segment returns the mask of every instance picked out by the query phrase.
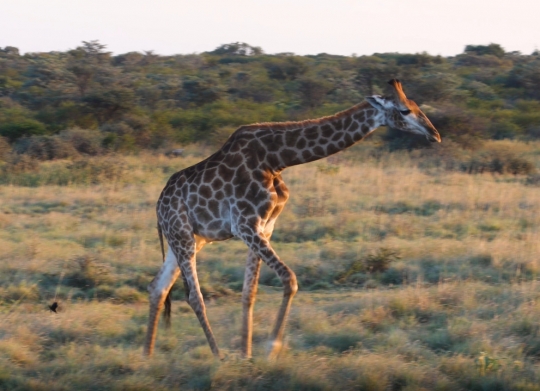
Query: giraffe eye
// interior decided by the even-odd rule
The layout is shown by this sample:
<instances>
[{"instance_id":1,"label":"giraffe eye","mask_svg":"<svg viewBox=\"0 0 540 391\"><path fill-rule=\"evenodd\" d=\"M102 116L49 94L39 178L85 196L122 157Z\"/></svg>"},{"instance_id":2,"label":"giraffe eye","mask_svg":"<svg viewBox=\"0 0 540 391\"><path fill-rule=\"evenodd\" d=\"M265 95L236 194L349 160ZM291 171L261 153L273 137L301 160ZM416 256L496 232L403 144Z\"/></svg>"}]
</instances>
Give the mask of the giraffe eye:
<instances>
[{"instance_id":1,"label":"giraffe eye","mask_svg":"<svg viewBox=\"0 0 540 391\"><path fill-rule=\"evenodd\" d=\"M407 115L411 113L411 110L400 110L400 113L403 115Z\"/></svg>"}]
</instances>

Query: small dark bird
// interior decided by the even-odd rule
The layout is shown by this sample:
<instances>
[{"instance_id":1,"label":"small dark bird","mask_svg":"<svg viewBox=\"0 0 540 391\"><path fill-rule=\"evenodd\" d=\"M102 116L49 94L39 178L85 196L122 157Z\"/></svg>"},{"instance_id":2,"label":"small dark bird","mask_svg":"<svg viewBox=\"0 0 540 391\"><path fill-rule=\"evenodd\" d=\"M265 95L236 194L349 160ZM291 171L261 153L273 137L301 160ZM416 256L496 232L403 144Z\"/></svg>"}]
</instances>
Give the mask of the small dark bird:
<instances>
[{"instance_id":1,"label":"small dark bird","mask_svg":"<svg viewBox=\"0 0 540 391\"><path fill-rule=\"evenodd\" d=\"M51 305L49 305L49 308L52 312L57 313L58 304L59 303L55 302Z\"/></svg>"}]
</instances>

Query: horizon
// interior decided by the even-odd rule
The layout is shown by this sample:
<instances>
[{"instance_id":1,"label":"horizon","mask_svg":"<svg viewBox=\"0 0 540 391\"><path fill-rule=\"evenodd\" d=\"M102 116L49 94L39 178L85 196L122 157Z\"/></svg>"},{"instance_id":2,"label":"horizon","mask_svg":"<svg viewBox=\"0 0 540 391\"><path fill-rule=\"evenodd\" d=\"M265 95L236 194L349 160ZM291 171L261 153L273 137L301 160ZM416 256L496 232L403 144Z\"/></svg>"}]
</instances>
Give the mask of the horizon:
<instances>
[{"instance_id":1,"label":"horizon","mask_svg":"<svg viewBox=\"0 0 540 391\"><path fill-rule=\"evenodd\" d=\"M401 52L397 51L391 52L377 52L366 54L359 54L353 53L349 55L330 53L325 52L300 54L292 52L280 52L270 53L264 50L264 48L257 45L252 45L247 42L235 42L223 43L212 49L199 52L162 54L158 53L151 49L147 50L137 50L126 52L116 52L111 51L106 43L99 40L83 40L78 45L62 50L36 51L29 51L23 52L19 47L12 45L6 45L3 47L14 47L18 49L20 55L27 55L49 53L63 53L77 48L83 45L84 42L97 42L104 46L104 51L109 53L113 56L117 56L124 55L128 53L137 53L144 54L148 52L154 55L166 57L171 56L199 55L211 52L224 45L231 44L246 44L251 47L256 47L261 49L262 51L261 55L277 56L281 55L314 56L324 55L348 57L377 56L375 55L396 54L400 55L411 54L426 54L431 56L454 57L465 53L465 50L468 45L464 46L461 52L449 55L443 55L430 53L426 51L408 52ZM532 55L539 49L535 49L532 53L525 53L518 51L507 50L501 45L496 42L488 42L490 43L474 44L468 44L475 46L486 46L494 44L501 46L505 53L510 53L517 52L521 55Z\"/></svg>"}]
</instances>

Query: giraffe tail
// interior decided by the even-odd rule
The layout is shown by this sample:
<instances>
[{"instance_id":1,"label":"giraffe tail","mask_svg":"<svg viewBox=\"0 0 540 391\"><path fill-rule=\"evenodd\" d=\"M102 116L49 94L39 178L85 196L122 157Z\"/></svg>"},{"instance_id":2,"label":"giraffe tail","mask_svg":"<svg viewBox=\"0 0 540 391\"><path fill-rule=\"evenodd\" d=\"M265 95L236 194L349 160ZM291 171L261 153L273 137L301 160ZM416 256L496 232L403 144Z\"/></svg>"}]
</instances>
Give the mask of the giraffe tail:
<instances>
[{"instance_id":1,"label":"giraffe tail","mask_svg":"<svg viewBox=\"0 0 540 391\"><path fill-rule=\"evenodd\" d=\"M163 318L164 316L165 325L166 329L171 327L171 298L172 286L171 288L167 294L164 304L164 311ZM163 262L165 261L165 257L164 244L163 235L161 227L158 222L157 228L160 241L160 245L162 254Z\"/></svg>"}]
</instances>

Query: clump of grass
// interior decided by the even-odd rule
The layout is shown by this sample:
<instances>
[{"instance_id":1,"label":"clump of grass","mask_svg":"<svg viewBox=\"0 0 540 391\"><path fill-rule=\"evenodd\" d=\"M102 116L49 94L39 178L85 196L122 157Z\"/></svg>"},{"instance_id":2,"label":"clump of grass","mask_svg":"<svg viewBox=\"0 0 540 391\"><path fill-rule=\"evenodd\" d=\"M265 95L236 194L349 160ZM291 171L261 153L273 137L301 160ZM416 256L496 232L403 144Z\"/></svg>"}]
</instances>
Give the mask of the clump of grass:
<instances>
[{"instance_id":1,"label":"clump of grass","mask_svg":"<svg viewBox=\"0 0 540 391\"><path fill-rule=\"evenodd\" d=\"M115 297L115 289L112 285L102 284L88 291L88 297L90 298L94 298L100 300L102 300L111 299Z\"/></svg>"},{"instance_id":2,"label":"clump of grass","mask_svg":"<svg viewBox=\"0 0 540 391\"><path fill-rule=\"evenodd\" d=\"M335 175L339 172L340 166L336 165L328 164L318 164L317 167L317 171L324 174L329 175Z\"/></svg>"},{"instance_id":3,"label":"clump of grass","mask_svg":"<svg viewBox=\"0 0 540 391\"><path fill-rule=\"evenodd\" d=\"M528 176L525 181L525 184L531 186L540 186L540 174L534 174Z\"/></svg>"},{"instance_id":4,"label":"clump of grass","mask_svg":"<svg viewBox=\"0 0 540 391\"><path fill-rule=\"evenodd\" d=\"M111 283L112 278L108 269L105 265L99 263L93 255L89 254L85 254L81 256L75 257L70 264L72 271L65 275L64 281L67 285L85 290L88 290L102 284Z\"/></svg>"},{"instance_id":5,"label":"clump of grass","mask_svg":"<svg viewBox=\"0 0 540 391\"><path fill-rule=\"evenodd\" d=\"M9 360L18 365L24 367L30 366L38 361L38 359L35 354L35 352L31 352L28 348L20 343L14 338L10 338L6 339L0 339L0 356L7 356ZM0 388L2 385L1 380L0 382Z\"/></svg>"},{"instance_id":6,"label":"clump of grass","mask_svg":"<svg viewBox=\"0 0 540 391\"><path fill-rule=\"evenodd\" d=\"M0 292L2 292L0 296L3 300L10 302L22 300L34 301L40 298L40 294L37 285L33 284L29 284L25 281L20 282L22 283L16 284L11 284L9 285Z\"/></svg>"},{"instance_id":7,"label":"clump of grass","mask_svg":"<svg viewBox=\"0 0 540 391\"><path fill-rule=\"evenodd\" d=\"M377 250L377 252L356 260L349 264L346 270L337 274L336 281L340 283L346 283L351 277L356 275L357 277L361 274L378 274L387 271L392 263L399 259L400 259L399 252L384 247Z\"/></svg>"},{"instance_id":8,"label":"clump of grass","mask_svg":"<svg viewBox=\"0 0 540 391\"><path fill-rule=\"evenodd\" d=\"M214 284L212 285L207 283L203 283L200 288L202 294L205 299L215 299L235 294L233 290L227 287L220 284Z\"/></svg>"},{"instance_id":9,"label":"clump of grass","mask_svg":"<svg viewBox=\"0 0 540 391\"><path fill-rule=\"evenodd\" d=\"M114 299L122 303L131 303L142 302L147 298L143 294L136 289L125 285L118 288L114 291Z\"/></svg>"}]
</instances>

